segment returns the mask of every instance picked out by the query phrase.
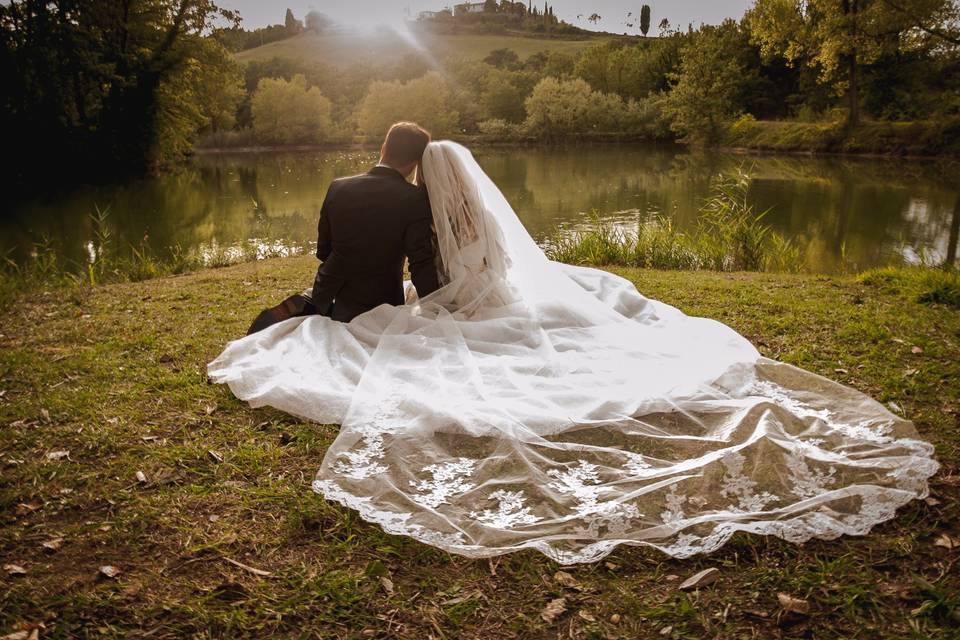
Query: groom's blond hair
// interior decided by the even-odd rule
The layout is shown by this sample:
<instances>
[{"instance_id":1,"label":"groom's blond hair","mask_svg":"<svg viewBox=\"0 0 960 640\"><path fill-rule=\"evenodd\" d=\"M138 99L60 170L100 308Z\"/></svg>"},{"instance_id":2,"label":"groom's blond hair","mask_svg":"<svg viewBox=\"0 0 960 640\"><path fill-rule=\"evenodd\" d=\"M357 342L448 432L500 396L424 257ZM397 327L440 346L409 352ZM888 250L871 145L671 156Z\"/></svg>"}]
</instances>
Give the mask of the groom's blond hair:
<instances>
[{"instance_id":1,"label":"groom's blond hair","mask_svg":"<svg viewBox=\"0 0 960 640\"><path fill-rule=\"evenodd\" d=\"M381 154L383 161L392 166L404 166L421 160L424 150L431 140L431 135L427 130L412 122L397 122L389 129L382 147Z\"/></svg>"}]
</instances>

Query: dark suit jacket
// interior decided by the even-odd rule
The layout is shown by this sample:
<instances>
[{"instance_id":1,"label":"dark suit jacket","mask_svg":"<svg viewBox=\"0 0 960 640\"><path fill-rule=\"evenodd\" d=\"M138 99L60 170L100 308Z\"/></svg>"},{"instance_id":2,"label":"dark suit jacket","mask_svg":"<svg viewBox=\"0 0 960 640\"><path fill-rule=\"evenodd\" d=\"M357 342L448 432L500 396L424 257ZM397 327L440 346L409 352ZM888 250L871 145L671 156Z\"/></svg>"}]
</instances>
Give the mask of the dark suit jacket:
<instances>
[{"instance_id":1,"label":"dark suit jacket","mask_svg":"<svg viewBox=\"0 0 960 640\"><path fill-rule=\"evenodd\" d=\"M403 305L404 301L403 280L403 260L407 256L412 280L420 298L439 288L432 242L432 216L426 190L408 183L400 173L387 167L376 167L365 174L335 180L331 183L321 210L318 231L317 257L322 261L316 276L312 296L317 312L345 322L381 304Z\"/></svg>"}]
</instances>

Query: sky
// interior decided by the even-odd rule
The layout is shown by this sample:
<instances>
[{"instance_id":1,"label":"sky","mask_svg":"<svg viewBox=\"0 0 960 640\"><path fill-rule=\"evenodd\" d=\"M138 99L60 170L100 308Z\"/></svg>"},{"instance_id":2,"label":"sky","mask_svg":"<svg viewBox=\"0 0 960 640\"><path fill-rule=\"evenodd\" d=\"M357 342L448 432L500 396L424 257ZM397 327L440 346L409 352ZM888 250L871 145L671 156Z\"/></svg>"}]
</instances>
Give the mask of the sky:
<instances>
[{"instance_id":1,"label":"sky","mask_svg":"<svg viewBox=\"0 0 960 640\"><path fill-rule=\"evenodd\" d=\"M221 0L218 4L227 8L240 10L246 29L282 23L287 7L291 8L298 19L308 11L314 8L338 21L356 25L380 22L396 23L402 20L406 9L413 15L422 10L437 10L455 4L444 0ZM627 13L638 14L644 1L610 0L594 0L588 3L581 0L551 0L555 15L566 21L588 29L603 30L615 33L638 33L638 27L630 28L623 23L636 20ZM660 21L666 17L674 27L685 29L690 22L695 27L702 23L715 24L728 17L740 18L753 0L645 0L652 8L651 35L655 35ZM598 13L603 19L593 25L585 19L592 13Z\"/></svg>"}]
</instances>

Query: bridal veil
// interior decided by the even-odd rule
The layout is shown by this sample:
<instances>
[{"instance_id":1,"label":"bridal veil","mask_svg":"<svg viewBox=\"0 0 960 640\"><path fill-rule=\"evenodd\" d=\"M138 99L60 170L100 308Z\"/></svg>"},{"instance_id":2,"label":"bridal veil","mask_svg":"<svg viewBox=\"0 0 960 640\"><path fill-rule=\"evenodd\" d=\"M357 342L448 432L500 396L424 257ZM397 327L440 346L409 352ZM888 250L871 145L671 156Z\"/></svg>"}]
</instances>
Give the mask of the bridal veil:
<instances>
[{"instance_id":1,"label":"bridal veil","mask_svg":"<svg viewBox=\"0 0 960 640\"><path fill-rule=\"evenodd\" d=\"M319 316L291 319L234 342L207 368L212 380L228 384L236 396L256 406L268 405L316 422L343 425L325 456L312 487L324 496L349 507L383 528L465 556L486 557L531 547L562 563L595 562L620 544L647 545L677 558L715 550L738 531L775 535L790 541L864 534L910 500L927 495L927 480L938 468L931 445L919 439L915 427L860 392L795 367L765 358L744 338L718 321L687 316L673 307L641 296L630 282L604 271L550 262L528 234L507 201L465 148L450 141L429 144L422 163L440 249L442 289L401 307L383 305L344 324Z\"/></svg>"}]
</instances>

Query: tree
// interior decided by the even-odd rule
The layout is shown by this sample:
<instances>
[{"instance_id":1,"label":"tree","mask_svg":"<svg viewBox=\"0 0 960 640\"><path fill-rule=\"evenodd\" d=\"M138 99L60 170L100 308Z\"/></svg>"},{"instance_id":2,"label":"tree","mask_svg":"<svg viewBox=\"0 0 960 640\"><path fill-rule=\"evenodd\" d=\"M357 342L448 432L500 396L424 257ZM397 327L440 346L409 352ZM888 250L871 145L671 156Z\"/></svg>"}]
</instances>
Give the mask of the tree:
<instances>
[{"instance_id":1,"label":"tree","mask_svg":"<svg viewBox=\"0 0 960 640\"><path fill-rule=\"evenodd\" d=\"M486 64L503 69L509 69L519 66L519 56L513 50L506 48L501 48L490 52L484 60Z\"/></svg>"},{"instance_id":2,"label":"tree","mask_svg":"<svg viewBox=\"0 0 960 640\"><path fill-rule=\"evenodd\" d=\"M285 19L285 29L289 35L295 35L301 31L303 27L302 23L294 17L294 15L291 9L287 7Z\"/></svg>"},{"instance_id":3,"label":"tree","mask_svg":"<svg viewBox=\"0 0 960 640\"><path fill-rule=\"evenodd\" d=\"M818 69L821 82L831 85L837 94L847 99L847 123L852 127L860 122L861 102L860 94L862 67L873 64L882 55L884 48L899 41L899 36L915 29L925 32L939 31L949 37L949 27L936 28L937 21L946 20L955 6L952 0L916 0L911 2L909 10L903 9L896 0L757 0L754 7L746 13L745 20L753 39L766 57L781 56L791 65L802 64Z\"/></svg>"},{"instance_id":4,"label":"tree","mask_svg":"<svg viewBox=\"0 0 960 640\"><path fill-rule=\"evenodd\" d=\"M750 72L741 59L745 35L731 19L718 26L704 26L682 50L679 71L670 75L673 84L664 105L665 112L671 120L671 128L689 141L713 144L721 140L728 124L738 112L744 88L750 80Z\"/></svg>"},{"instance_id":5,"label":"tree","mask_svg":"<svg viewBox=\"0 0 960 640\"><path fill-rule=\"evenodd\" d=\"M485 0L484 5L484 12L491 13L496 13L498 9L498 5L496 0Z\"/></svg>"},{"instance_id":6,"label":"tree","mask_svg":"<svg viewBox=\"0 0 960 640\"><path fill-rule=\"evenodd\" d=\"M531 134L548 138L599 131L603 132L628 130L627 121L632 111L622 99L615 95L594 91L583 79L561 80L547 76L537 84L525 102L527 117L523 127Z\"/></svg>"},{"instance_id":7,"label":"tree","mask_svg":"<svg viewBox=\"0 0 960 640\"><path fill-rule=\"evenodd\" d=\"M252 99L253 131L258 140L268 143L282 144L297 143L315 143L322 142L330 136L332 126L330 101L322 95L318 87L307 87L306 78L301 74L297 74L290 81L279 78L265 78L260 81Z\"/></svg>"},{"instance_id":8,"label":"tree","mask_svg":"<svg viewBox=\"0 0 960 640\"><path fill-rule=\"evenodd\" d=\"M649 31L651 19L651 10L650 5L644 4L641 9L640 24L640 29L642 34L646 37Z\"/></svg>"},{"instance_id":9,"label":"tree","mask_svg":"<svg viewBox=\"0 0 960 640\"><path fill-rule=\"evenodd\" d=\"M361 132L370 135L383 136L393 122L403 120L412 120L431 131L435 136L454 132L460 115L452 107L452 95L449 85L439 73L432 71L419 78L405 83L398 81L376 81L371 84L357 111L358 126Z\"/></svg>"},{"instance_id":10,"label":"tree","mask_svg":"<svg viewBox=\"0 0 960 640\"><path fill-rule=\"evenodd\" d=\"M172 162L177 154L189 148L195 135L211 120L204 112L205 84L217 85L226 76L237 71L219 40L205 37L219 18L238 25L238 16L208 0L141 0L137 2L103 2L99 0L72 0L68 2L42 2L14 0L0 6L0 80L4 87L0 123L7 144L20 149L17 171L22 177L41 167L48 176L53 162L62 163L64 177L83 180L151 171ZM50 149L58 150L51 160Z\"/></svg>"},{"instance_id":11,"label":"tree","mask_svg":"<svg viewBox=\"0 0 960 640\"><path fill-rule=\"evenodd\" d=\"M485 80L481 97L483 108L488 117L515 123L522 122L525 116L524 101L529 89L522 84L522 74L496 69L489 72Z\"/></svg>"}]
</instances>

